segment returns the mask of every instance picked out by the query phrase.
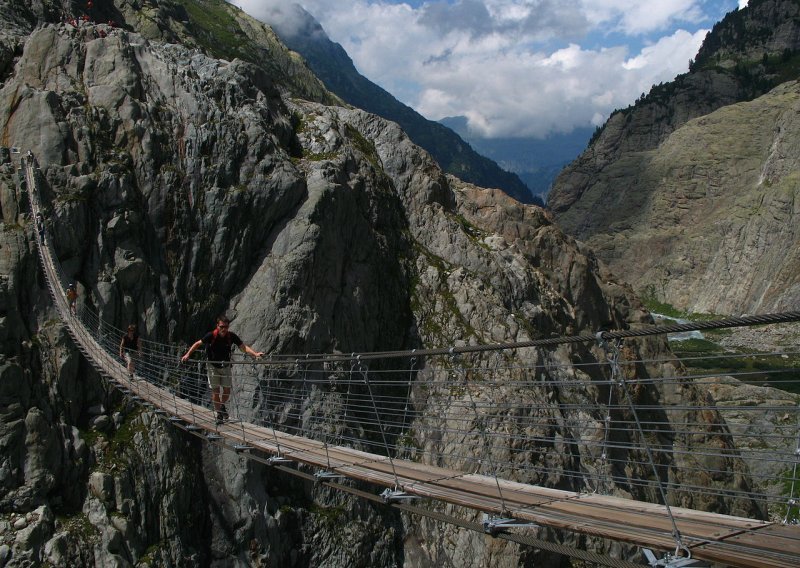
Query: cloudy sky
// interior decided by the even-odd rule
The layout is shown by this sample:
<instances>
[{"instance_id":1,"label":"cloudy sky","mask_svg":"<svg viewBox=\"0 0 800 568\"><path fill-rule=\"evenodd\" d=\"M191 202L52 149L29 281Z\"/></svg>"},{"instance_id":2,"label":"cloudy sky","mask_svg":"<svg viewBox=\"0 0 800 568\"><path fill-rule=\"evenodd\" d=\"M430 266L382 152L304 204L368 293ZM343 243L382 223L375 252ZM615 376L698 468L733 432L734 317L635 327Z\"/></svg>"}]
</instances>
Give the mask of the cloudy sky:
<instances>
[{"instance_id":1,"label":"cloudy sky","mask_svg":"<svg viewBox=\"0 0 800 568\"><path fill-rule=\"evenodd\" d=\"M361 73L431 120L452 116L467 116L471 129L486 137L537 136L602 124L613 109L626 107L654 84L671 80L688 69L689 60L694 57L708 30L728 12L746 5L746 0L301 0L297 2L319 21L330 38L344 47ZM261 20L292 0L229 0Z\"/></svg>"}]
</instances>

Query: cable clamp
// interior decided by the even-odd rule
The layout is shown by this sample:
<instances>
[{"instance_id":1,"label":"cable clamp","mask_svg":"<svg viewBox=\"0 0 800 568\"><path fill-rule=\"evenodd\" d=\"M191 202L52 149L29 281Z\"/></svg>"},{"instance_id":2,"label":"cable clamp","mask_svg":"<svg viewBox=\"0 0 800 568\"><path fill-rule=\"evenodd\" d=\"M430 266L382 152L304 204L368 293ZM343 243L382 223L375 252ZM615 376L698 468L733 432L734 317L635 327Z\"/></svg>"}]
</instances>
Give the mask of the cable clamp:
<instances>
[{"instance_id":1,"label":"cable clamp","mask_svg":"<svg viewBox=\"0 0 800 568\"><path fill-rule=\"evenodd\" d=\"M282 464L293 463L291 460L284 457L280 455L275 455L267 459L268 465L278 465Z\"/></svg>"},{"instance_id":2,"label":"cable clamp","mask_svg":"<svg viewBox=\"0 0 800 568\"><path fill-rule=\"evenodd\" d=\"M421 498L416 495L409 494L401 490L397 489L392 489L386 488L380 495L384 503L388 504L410 500Z\"/></svg>"},{"instance_id":3,"label":"cable clamp","mask_svg":"<svg viewBox=\"0 0 800 568\"><path fill-rule=\"evenodd\" d=\"M340 479L346 477L343 475L335 472L329 471L319 471L314 474L315 480L316 482L320 482L328 480Z\"/></svg>"},{"instance_id":4,"label":"cable clamp","mask_svg":"<svg viewBox=\"0 0 800 568\"><path fill-rule=\"evenodd\" d=\"M605 346L606 342L605 338L603 337L604 331L598 331L595 336L596 338L597 345L601 346Z\"/></svg>"},{"instance_id":5,"label":"cable clamp","mask_svg":"<svg viewBox=\"0 0 800 568\"><path fill-rule=\"evenodd\" d=\"M691 558L691 554L685 546L680 546L675 551L682 550L687 551L688 557L680 557L670 554L666 554L664 558L658 559L651 549L642 549L649 565L654 568L707 568L712 565L708 562Z\"/></svg>"},{"instance_id":6,"label":"cable clamp","mask_svg":"<svg viewBox=\"0 0 800 568\"><path fill-rule=\"evenodd\" d=\"M517 528L522 527L535 528L540 526L534 522L520 520L512 518L500 517L484 513L483 516L483 523L484 532L488 534L493 535L511 528Z\"/></svg>"}]
</instances>

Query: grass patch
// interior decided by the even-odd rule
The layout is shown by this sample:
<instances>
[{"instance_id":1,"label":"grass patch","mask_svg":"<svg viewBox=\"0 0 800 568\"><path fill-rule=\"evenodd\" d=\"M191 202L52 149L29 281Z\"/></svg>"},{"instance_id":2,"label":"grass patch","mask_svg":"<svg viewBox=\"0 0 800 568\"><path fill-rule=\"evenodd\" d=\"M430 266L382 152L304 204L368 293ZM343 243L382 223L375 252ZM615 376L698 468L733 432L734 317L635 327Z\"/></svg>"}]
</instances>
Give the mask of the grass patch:
<instances>
[{"instance_id":1,"label":"grass patch","mask_svg":"<svg viewBox=\"0 0 800 568\"><path fill-rule=\"evenodd\" d=\"M377 169L381 169L377 152L373 143L365 138L357 129L346 123L345 127L347 135L355 148L366 157L369 162Z\"/></svg>"},{"instance_id":2,"label":"grass patch","mask_svg":"<svg viewBox=\"0 0 800 568\"><path fill-rule=\"evenodd\" d=\"M689 356L697 354L705 354L722 352L723 348L709 340L696 338L686 339L687 340L676 341L671 343L672 349L676 355Z\"/></svg>"},{"instance_id":3,"label":"grass patch","mask_svg":"<svg viewBox=\"0 0 800 568\"><path fill-rule=\"evenodd\" d=\"M81 512L74 515L66 516L56 516L56 521L61 530L68 533L84 544L96 542L99 538L100 534L98 529L91 523L87 515Z\"/></svg>"},{"instance_id":4,"label":"grass patch","mask_svg":"<svg viewBox=\"0 0 800 568\"><path fill-rule=\"evenodd\" d=\"M682 341L671 342L672 351L686 367L690 375L731 375L748 384L774 387L795 394L800 394L800 355L750 354L731 353L724 356L724 349L711 341L703 339L690 339Z\"/></svg>"},{"instance_id":5,"label":"grass patch","mask_svg":"<svg viewBox=\"0 0 800 568\"><path fill-rule=\"evenodd\" d=\"M309 153L304 152L304 158L310 161L316 161L333 160L338 156L336 152Z\"/></svg>"},{"instance_id":6,"label":"grass patch","mask_svg":"<svg viewBox=\"0 0 800 568\"><path fill-rule=\"evenodd\" d=\"M682 310L668 303L659 300L654 285L649 285L645 289L640 291L639 295L646 309L652 313L656 313L666 317L665 323L669 321L674 324L676 319L682 319L692 321L708 321L722 319L727 317L719 314L698 313Z\"/></svg>"},{"instance_id":7,"label":"grass patch","mask_svg":"<svg viewBox=\"0 0 800 568\"><path fill-rule=\"evenodd\" d=\"M252 61L254 53L258 53L257 47L244 33L238 23L228 10L227 6L218 0L179 0L179 4L185 9L189 17L189 28L193 33L195 38L201 46L216 57L230 61L236 58Z\"/></svg>"},{"instance_id":8,"label":"grass patch","mask_svg":"<svg viewBox=\"0 0 800 568\"><path fill-rule=\"evenodd\" d=\"M411 306L413 311L418 313L420 330L425 337L434 344L445 345L452 344L456 339L461 338L465 339L471 336L481 339L476 331L466 320L458 308L458 304L449 287L447 281L448 276L455 267L442 258L435 255L418 243L414 243L417 254L425 258L428 265L436 269L439 280L436 284L436 289L421 294L419 290L419 277L412 278L412 291ZM462 330L454 337L448 337L446 330L453 328ZM438 300L442 309L438 311L434 308Z\"/></svg>"},{"instance_id":9,"label":"grass patch","mask_svg":"<svg viewBox=\"0 0 800 568\"><path fill-rule=\"evenodd\" d=\"M330 528L336 527L343 518L345 511L343 507L338 506L328 507L324 507L313 503L310 508L310 512L323 524Z\"/></svg>"},{"instance_id":10,"label":"grass patch","mask_svg":"<svg viewBox=\"0 0 800 568\"><path fill-rule=\"evenodd\" d=\"M487 233L474 225L461 215L454 215L455 219L469 239L474 243L486 250L490 250L490 247L482 240L486 237Z\"/></svg>"}]
</instances>

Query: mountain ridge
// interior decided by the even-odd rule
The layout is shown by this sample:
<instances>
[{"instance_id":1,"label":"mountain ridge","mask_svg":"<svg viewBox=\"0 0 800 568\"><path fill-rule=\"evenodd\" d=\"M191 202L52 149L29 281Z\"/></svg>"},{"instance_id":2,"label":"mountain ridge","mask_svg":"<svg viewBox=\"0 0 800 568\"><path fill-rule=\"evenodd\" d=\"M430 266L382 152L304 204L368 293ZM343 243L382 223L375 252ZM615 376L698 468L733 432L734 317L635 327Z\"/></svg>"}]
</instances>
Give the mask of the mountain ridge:
<instances>
[{"instance_id":1,"label":"mountain ridge","mask_svg":"<svg viewBox=\"0 0 800 568\"><path fill-rule=\"evenodd\" d=\"M797 236L782 231L779 239L768 239L757 246L736 235L763 234L776 229L757 207L748 213L737 204L773 202L774 214L794 224L798 216L790 205L798 196L777 197L796 174L798 164L789 158L796 149L790 116L794 104L784 91L800 73L800 3L790 0L762 0L727 16L710 32L689 72L654 88L632 106L612 114L584 152L558 176L547 203L560 227L585 242L617 273L626 274L632 285L641 293L684 310L717 313L748 313L789 308L799 300L792 272L800 272L795 256L781 253L798 248ZM765 109L780 107L783 99L787 113L769 112L761 123L754 118ZM721 146L709 137L703 127L711 129L728 142ZM720 196L728 200L730 219L719 208ZM729 117L730 130L720 129L719 115ZM667 164L660 158L663 152L683 161ZM676 153L675 140L680 140L690 151ZM686 208L699 214L691 221L683 215ZM756 284L759 277L775 283L766 287ZM772 172L774 183L769 181L757 171ZM745 276L742 282L730 277L735 272ZM763 264L764 258L772 258L772 264ZM741 30L755 30L751 36Z\"/></svg>"},{"instance_id":2,"label":"mountain ridge","mask_svg":"<svg viewBox=\"0 0 800 568\"><path fill-rule=\"evenodd\" d=\"M281 26L278 19L269 22L288 47L301 54L315 73L331 91L350 104L396 122L407 132L413 141L431 153L447 172L476 185L501 189L521 202L543 205L541 198L533 194L515 173L504 170L491 159L479 154L453 130L435 121L428 120L359 73L349 56L341 45L330 40L314 17L295 3L281 9L294 10L292 26Z\"/></svg>"}]
</instances>

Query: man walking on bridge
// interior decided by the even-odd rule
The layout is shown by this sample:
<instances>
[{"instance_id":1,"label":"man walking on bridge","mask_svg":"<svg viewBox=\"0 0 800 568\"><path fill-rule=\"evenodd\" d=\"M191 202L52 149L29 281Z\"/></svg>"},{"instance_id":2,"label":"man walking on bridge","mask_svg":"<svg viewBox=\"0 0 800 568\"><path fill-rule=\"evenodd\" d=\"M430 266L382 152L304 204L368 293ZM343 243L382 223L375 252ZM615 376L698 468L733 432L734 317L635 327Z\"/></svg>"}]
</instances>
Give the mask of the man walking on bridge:
<instances>
[{"instance_id":1,"label":"man walking on bridge","mask_svg":"<svg viewBox=\"0 0 800 568\"><path fill-rule=\"evenodd\" d=\"M207 372L213 406L216 413L217 424L221 423L229 417L225 404L229 398L232 385L232 375L230 363L232 344L237 345L241 351L259 359L264 352L257 352L247 345L234 333L229 330L230 320L224 316L218 316L216 328L194 343L180 360L185 363L194 351L205 345L208 359Z\"/></svg>"},{"instance_id":2,"label":"man walking on bridge","mask_svg":"<svg viewBox=\"0 0 800 568\"><path fill-rule=\"evenodd\" d=\"M70 283L66 292L66 296L69 306L70 311L73 316L77 314L77 305L78 293L76 287L74 283Z\"/></svg>"}]
</instances>

